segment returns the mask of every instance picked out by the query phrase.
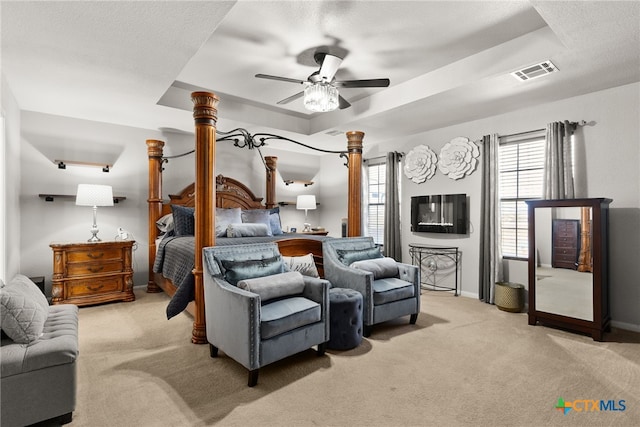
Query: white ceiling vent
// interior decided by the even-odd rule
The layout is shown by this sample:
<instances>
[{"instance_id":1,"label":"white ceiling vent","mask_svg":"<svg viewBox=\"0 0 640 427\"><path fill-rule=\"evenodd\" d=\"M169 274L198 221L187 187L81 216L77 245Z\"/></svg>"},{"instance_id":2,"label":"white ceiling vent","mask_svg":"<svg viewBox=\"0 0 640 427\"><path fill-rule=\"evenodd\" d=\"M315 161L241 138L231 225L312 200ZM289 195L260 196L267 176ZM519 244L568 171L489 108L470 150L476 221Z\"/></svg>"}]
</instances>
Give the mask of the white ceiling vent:
<instances>
[{"instance_id":1,"label":"white ceiling vent","mask_svg":"<svg viewBox=\"0 0 640 427\"><path fill-rule=\"evenodd\" d=\"M519 81L526 81L543 76L547 75L551 73L559 71L557 67L549 60L533 65L527 67L516 71L510 74Z\"/></svg>"},{"instance_id":2,"label":"white ceiling vent","mask_svg":"<svg viewBox=\"0 0 640 427\"><path fill-rule=\"evenodd\" d=\"M331 136L335 136L340 135L346 133L340 130L330 130L332 131L327 131L326 134Z\"/></svg>"}]
</instances>

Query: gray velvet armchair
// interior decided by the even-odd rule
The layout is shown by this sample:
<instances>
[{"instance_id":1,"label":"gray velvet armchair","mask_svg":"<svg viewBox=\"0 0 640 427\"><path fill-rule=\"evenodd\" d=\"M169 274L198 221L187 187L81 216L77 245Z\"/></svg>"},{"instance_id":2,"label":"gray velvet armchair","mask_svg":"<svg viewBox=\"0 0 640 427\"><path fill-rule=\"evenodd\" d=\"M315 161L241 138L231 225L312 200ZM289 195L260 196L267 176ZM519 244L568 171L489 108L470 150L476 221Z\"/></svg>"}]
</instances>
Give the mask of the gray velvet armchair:
<instances>
[{"instance_id":1,"label":"gray velvet armchair","mask_svg":"<svg viewBox=\"0 0 640 427\"><path fill-rule=\"evenodd\" d=\"M357 237L353 238L330 239L323 242L323 257L325 278L331 282L334 287L355 289L363 295L363 336L369 336L373 325L403 316L410 315L410 324L415 324L420 310L420 272L417 266L396 262L392 259L382 257L379 250L375 245L371 237Z\"/></svg>"},{"instance_id":2,"label":"gray velvet armchair","mask_svg":"<svg viewBox=\"0 0 640 427\"><path fill-rule=\"evenodd\" d=\"M317 345L317 356L323 356L329 336L329 292L330 284L327 280L305 276L297 272L286 272L276 243L261 243L203 248L205 316L206 320L206 331L211 357L217 357L219 349L249 370L248 384L251 388L257 384L259 368Z\"/></svg>"}]
</instances>

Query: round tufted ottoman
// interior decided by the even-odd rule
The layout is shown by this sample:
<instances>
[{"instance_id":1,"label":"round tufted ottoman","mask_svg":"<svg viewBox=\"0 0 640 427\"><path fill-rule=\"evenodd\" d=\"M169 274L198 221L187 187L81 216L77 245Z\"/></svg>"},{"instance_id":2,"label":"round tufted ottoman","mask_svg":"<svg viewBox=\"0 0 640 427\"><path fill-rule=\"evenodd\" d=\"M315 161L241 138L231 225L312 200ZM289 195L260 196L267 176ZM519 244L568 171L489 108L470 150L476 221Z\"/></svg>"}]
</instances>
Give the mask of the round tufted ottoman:
<instances>
[{"instance_id":1,"label":"round tufted ottoman","mask_svg":"<svg viewBox=\"0 0 640 427\"><path fill-rule=\"evenodd\" d=\"M362 295L357 291L346 288L332 288L329 290L330 328L330 338L326 348L338 350L345 350L357 347L361 343L363 328L362 306L363 300Z\"/></svg>"}]
</instances>

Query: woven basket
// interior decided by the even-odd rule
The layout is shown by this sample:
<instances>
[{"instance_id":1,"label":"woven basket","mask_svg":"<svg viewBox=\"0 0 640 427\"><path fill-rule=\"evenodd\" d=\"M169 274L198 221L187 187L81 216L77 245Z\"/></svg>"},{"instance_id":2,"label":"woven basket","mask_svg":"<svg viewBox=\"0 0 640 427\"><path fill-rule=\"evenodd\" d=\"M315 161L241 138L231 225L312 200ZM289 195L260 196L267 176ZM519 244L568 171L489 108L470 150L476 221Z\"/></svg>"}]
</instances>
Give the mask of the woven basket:
<instances>
[{"instance_id":1,"label":"woven basket","mask_svg":"<svg viewBox=\"0 0 640 427\"><path fill-rule=\"evenodd\" d=\"M495 293L495 305L501 310L511 312L521 312L524 307L524 285L510 282L496 282Z\"/></svg>"}]
</instances>

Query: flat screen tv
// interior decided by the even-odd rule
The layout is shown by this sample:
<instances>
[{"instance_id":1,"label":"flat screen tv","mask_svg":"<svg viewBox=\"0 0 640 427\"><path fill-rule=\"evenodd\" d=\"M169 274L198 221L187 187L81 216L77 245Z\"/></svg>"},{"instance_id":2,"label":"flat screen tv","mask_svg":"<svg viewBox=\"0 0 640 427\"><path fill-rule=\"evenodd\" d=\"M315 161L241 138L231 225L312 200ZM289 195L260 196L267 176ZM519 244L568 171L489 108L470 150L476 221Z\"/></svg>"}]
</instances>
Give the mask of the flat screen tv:
<instances>
[{"instance_id":1,"label":"flat screen tv","mask_svg":"<svg viewBox=\"0 0 640 427\"><path fill-rule=\"evenodd\" d=\"M455 234L467 234L467 199L466 194L446 194L441 195L415 196L411 197L411 231L416 232L440 233Z\"/></svg>"}]
</instances>

